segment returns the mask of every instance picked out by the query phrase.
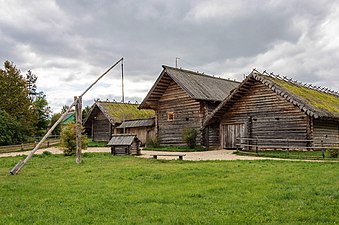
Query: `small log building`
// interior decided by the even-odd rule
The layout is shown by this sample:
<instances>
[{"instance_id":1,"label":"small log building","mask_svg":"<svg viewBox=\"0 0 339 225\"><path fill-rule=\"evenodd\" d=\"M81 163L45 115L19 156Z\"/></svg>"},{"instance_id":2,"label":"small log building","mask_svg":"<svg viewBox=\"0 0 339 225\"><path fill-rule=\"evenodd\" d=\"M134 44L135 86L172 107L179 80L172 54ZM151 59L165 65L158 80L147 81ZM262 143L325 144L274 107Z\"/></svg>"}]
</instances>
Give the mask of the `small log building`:
<instances>
[{"instance_id":1,"label":"small log building","mask_svg":"<svg viewBox=\"0 0 339 225\"><path fill-rule=\"evenodd\" d=\"M155 131L159 138L161 146L171 145L176 146L185 144L181 137L185 128L195 128L198 132L197 141L197 145L201 145L207 135L210 146L218 142L219 134L216 130L210 130L215 133L202 133L201 130L204 120L219 104L234 89L239 85L239 82L206 75L205 74L171 67L167 66L163 66L163 70L153 86L143 101L140 105L140 109L151 109L155 110Z\"/></svg>"},{"instance_id":2,"label":"small log building","mask_svg":"<svg viewBox=\"0 0 339 225\"><path fill-rule=\"evenodd\" d=\"M319 144L321 140L329 143L334 142L339 142L339 97L337 93L325 91L319 88L312 88L308 85L304 85L278 76L262 74L255 70L226 98L225 98L221 104L209 115L204 124L204 130L219 130L219 146L225 149L236 148L237 138L280 139L288 139L311 140L309 141L294 143L300 145L300 147ZM282 143L275 143L278 145Z\"/></svg>"},{"instance_id":3,"label":"small log building","mask_svg":"<svg viewBox=\"0 0 339 225\"><path fill-rule=\"evenodd\" d=\"M108 146L111 146L111 151L112 155L140 155L140 141L137 137L136 135L128 134L114 134L108 144Z\"/></svg>"},{"instance_id":4,"label":"small log building","mask_svg":"<svg viewBox=\"0 0 339 225\"><path fill-rule=\"evenodd\" d=\"M151 139L149 138L154 138L154 130L155 120L154 118L150 118L148 119L128 120L123 122L122 124L117 127L118 133L121 133L134 134L137 136L141 143L139 144L144 145Z\"/></svg>"},{"instance_id":5,"label":"small log building","mask_svg":"<svg viewBox=\"0 0 339 225\"><path fill-rule=\"evenodd\" d=\"M84 121L84 126L87 132L91 137L95 141L110 141L112 134L121 133L116 128L125 120L141 119L154 118L154 110L139 110L138 108L139 104L122 103L102 101L96 101L92 106L89 112L87 117Z\"/></svg>"}]
</instances>

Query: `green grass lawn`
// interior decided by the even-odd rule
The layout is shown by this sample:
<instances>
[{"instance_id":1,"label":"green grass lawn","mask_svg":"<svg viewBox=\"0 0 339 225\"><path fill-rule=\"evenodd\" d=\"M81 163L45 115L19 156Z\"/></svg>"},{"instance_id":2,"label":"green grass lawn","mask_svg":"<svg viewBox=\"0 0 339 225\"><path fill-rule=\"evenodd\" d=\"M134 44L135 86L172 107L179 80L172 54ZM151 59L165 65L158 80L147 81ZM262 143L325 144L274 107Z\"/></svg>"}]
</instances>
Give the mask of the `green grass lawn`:
<instances>
[{"instance_id":1,"label":"green grass lawn","mask_svg":"<svg viewBox=\"0 0 339 225\"><path fill-rule=\"evenodd\" d=\"M59 155L45 155L33 157L17 176L10 175L9 170L23 157L0 158L0 224L335 224L339 223L339 164L335 162L318 163L314 162L264 161L211 161L195 162L174 160L170 161L113 156L105 153L95 154L86 153L82 164L76 166L74 157L66 157Z\"/></svg>"}]
</instances>

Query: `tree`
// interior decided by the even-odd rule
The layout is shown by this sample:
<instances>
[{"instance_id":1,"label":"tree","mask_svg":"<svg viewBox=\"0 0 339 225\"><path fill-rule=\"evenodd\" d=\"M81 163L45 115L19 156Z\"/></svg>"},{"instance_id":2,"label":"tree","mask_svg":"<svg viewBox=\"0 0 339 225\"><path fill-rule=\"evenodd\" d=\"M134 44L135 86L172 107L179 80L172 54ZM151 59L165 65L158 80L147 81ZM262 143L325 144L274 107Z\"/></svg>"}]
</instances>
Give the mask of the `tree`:
<instances>
[{"instance_id":1,"label":"tree","mask_svg":"<svg viewBox=\"0 0 339 225\"><path fill-rule=\"evenodd\" d=\"M86 106L82 111L82 120L86 119L90 111L91 107L90 106Z\"/></svg>"},{"instance_id":2,"label":"tree","mask_svg":"<svg viewBox=\"0 0 339 225\"><path fill-rule=\"evenodd\" d=\"M49 119L51 112L51 110L46 99L46 95L42 94L44 93L42 92L37 95L36 95L35 99L33 103L34 113L35 113L36 121L35 125L36 135L41 136L45 133L48 127L49 123Z\"/></svg>"},{"instance_id":3,"label":"tree","mask_svg":"<svg viewBox=\"0 0 339 225\"><path fill-rule=\"evenodd\" d=\"M50 126L53 126L57 120L61 117L61 113L56 113L52 115L50 122ZM61 124L59 123L52 132L53 135L59 135L61 131Z\"/></svg>"},{"instance_id":4,"label":"tree","mask_svg":"<svg viewBox=\"0 0 339 225\"><path fill-rule=\"evenodd\" d=\"M4 69L0 69L0 94L1 98L0 105L0 110L4 110L20 124L20 128L25 131L26 136L32 135L34 129L33 128L34 112L31 110L32 104L31 100L29 96L29 91L27 87L27 82L22 76L20 71L12 62L6 61L4 63Z\"/></svg>"},{"instance_id":5,"label":"tree","mask_svg":"<svg viewBox=\"0 0 339 225\"><path fill-rule=\"evenodd\" d=\"M30 97L31 101L34 101L37 94L38 94L37 91L37 87L36 82L38 78L38 77L31 72L31 70L28 70L27 75L26 73L26 78L28 93Z\"/></svg>"},{"instance_id":6,"label":"tree","mask_svg":"<svg viewBox=\"0 0 339 225\"><path fill-rule=\"evenodd\" d=\"M23 140L25 135L21 130L20 125L16 120L16 119L10 116L6 111L2 110L0 110L0 145L9 145L17 143Z\"/></svg>"}]
</instances>

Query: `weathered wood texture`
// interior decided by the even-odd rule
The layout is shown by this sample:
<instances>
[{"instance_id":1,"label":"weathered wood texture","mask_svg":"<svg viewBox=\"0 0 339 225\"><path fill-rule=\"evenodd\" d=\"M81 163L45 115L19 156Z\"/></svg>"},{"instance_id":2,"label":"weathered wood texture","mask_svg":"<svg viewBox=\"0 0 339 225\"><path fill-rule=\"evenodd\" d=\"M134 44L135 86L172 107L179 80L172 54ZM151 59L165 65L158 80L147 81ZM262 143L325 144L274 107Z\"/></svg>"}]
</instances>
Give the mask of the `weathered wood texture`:
<instances>
[{"instance_id":1,"label":"weathered wood texture","mask_svg":"<svg viewBox=\"0 0 339 225\"><path fill-rule=\"evenodd\" d=\"M322 120L316 119L314 121L314 128L313 135L314 143L318 146L321 142L322 139L325 144L328 143L338 143L339 141L339 121Z\"/></svg>"},{"instance_id":2,"label":"weathered wood texture","mask_svg":"<svg viewBox=\"0 0 339 225\"><path fill-rule=\"evenodd\" d=\"M211 124L210 126L203 130L202 136L202 140L201 144L209 149L215 149L219 148L220 139L219 138L219 124ZM202 121L203 123L206 118L206 117L212 113L214 109L218 106L220 102L210 102L204 101L206 102L201 102L201 109L202 119L203 117Z\"/></svg>"},{"instance_id":3,"label":"weathered wood texture","mask_svg":"<svg viewBox=\"0 0 339 225\"><path fill-rule=\"evenodd\" d=\"M154 138L155 134L154 128L144 127L137 127L135 128L125 128L125 133L128 134L132 134L136 135L141 142L141 145L145 145L151 139L149 138ZM122 129L119 129L121 134L122 130Z\"/></svg>"},{"instance_id":4,"label":"weathered wood texture","mask_svg":"<svg viewBox=\"0 0 339 225\"><path fill-rule=\"evenodd\" d=\"M95 118L92 121L92 135L93 141L109 141L111 137L112 131L112 127L109 121L104 115L101 111L99 111Z\"/></svg>"},{"instance_id":5,"label":"weathered wood texture","mask_svg":"<svg viewBox=\"0 0 339 225\"><path fill-rule=\"evenodd\" d=\"M75 102L77 99L77 104L75 105L75 109L76 127L76 163L81 163L81 152L82 134L82 98L81 96L77 97L75 95L74 100Z\"/></svg>"},{"instance_id":6,"label":"weathered wood texture","mask_svg":"<svg viewBox=\"0 0 339 225\"><path fill-rule=\"evenodd\" d=\"M112 146L111 149L111 154L114 155L140 155L140 148L138 143L137 142L133 142L130 146L123 145L119 146Z\"/></svg>"},{"instance_id":7,"label":"weathered wood texture","mask_svg":"<svg viewBox=\"0 0 339 225\"><path fill-rule=\"evenodd\" d=\"M186 145L182 139L182 135L183 131L187 128L193 128L198 131L197 144L200 144L201 138L201 134L200 129L201 125L200 104L199 102L193 99L178 85L172 81L165 92L160 99L158 105L157 113L157 117L158 135L163 146L168 145ZM169 111L174 113L174 117L173 121L168 121L168 115Z\"/></svg>"},{"instance_id":8,"label":"weathered wood texture","mask_svg":"<svg viewBox=\"0 0 339 225\"><path fill-rule=\"evenodd\" d=\"M299 110L300 109L288 102L282 97L278 95L260 82L255 82L249 91L243 94L221 118L220 121L220 133L221 147L226 148L235 146L229 146L229 142L225 141L231 138L235 138L243 136L251 138L271 139L275 138L286 139L299 139L306 140L310 138L307 130L309 126L309 120L307 115ZM240 126L243 131L239 131L238 126Z\"/></svg>"}]
</instances>

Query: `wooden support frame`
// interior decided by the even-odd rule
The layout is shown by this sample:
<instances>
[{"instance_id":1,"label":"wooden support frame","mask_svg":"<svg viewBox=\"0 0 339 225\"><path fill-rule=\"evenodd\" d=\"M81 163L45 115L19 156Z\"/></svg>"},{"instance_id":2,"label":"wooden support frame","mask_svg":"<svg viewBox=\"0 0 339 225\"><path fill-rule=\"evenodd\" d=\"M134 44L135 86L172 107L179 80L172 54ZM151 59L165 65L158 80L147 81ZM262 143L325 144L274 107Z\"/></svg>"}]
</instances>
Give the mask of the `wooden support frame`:
<instances>
[{"instance_id":1,"label":"wooden support frame","mask_svg":"<svg viewBox=\"0 0 339 225\"><path fill-rule=\"evenodd\" d=\"M70 106L61 116L55 123L47 132L45 135L35 147L27 156L23 161L19 161L12 169L10 172L12 175L16 175L23 167L34 154L40 147L43 143L56 127L65 117L67 114L68 113L70 112L71 108L77 104L77 100L70 105ZM121 58L113 65L108 69L94 82L78 97L80 97L84 96L93 86L111 70L117 65L124 60Z\"/></svg>"}]
</instances>

